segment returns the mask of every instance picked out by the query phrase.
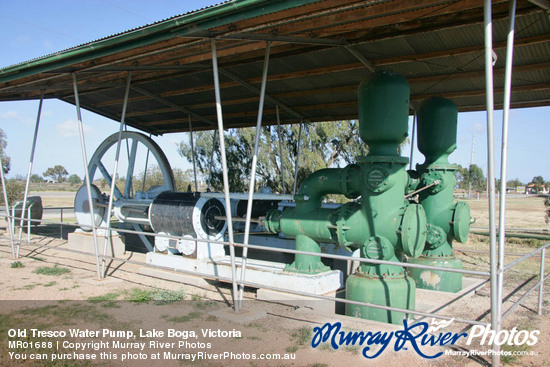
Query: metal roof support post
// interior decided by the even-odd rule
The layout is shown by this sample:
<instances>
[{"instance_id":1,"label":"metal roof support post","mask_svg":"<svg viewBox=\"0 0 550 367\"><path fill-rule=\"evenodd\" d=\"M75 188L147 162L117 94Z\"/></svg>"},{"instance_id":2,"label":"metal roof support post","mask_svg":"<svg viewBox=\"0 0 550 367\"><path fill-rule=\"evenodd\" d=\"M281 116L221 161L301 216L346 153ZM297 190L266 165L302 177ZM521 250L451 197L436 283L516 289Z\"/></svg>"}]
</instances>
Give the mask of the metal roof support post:
<instances>
[{"instance_id":1,"label":"metal roof support post","mask_svg":"<svg viewBox=\"0 0 550 367\"><path fill-rule=\"evenodd\" d=\"M280 161L280 167L282 186L282 194L286 194L285 182L284 177L284 163L283 159L284 159L282 146L281 131L280 121L279 108L278 103L276 106L277 132L278 136L279 153Z\"/></svg>"},{"instance_id":2,"label":"metal roof support post","mask_svg":"<svg viewBox=\"0 0 550 367\"><path fill-rule=\"evenodd\" d=\"M121 141L123 129L125 125L125 118L126 114L129 95L131 80L132 76L132 72L129 72L128 75L126 88L124 98L119 131L118 134L117 146L115 156L113 171L111 182L110 192L107 213L107 228L109 228L108 233L106 233L103 250L102 265L102 269L101 271L102 277L106 277L105 259L107 248L109 240L112 240L112 231L110 230L111 224L111 215L113 204L114 194L117 178L118 164L120 155L120 151ZM145 183L145 176L144 181Z\"/></svg>"},{"instance_id":3,"label":"metal roof support post","mask_svg":"<svg viewBox=\"0 0 550 367\"><path fill-rule=\"evenodd\" d=\"M498 297L498 280L496 230L495 191L494 146L494 110L493 63L492 40L492 31L491 0L485 0L484 7L485 43L485 63L486 85L487 123L487 142L488 164L488 188L490 243L490 267L491 289L491 327L497 334L500 330L500 315L498 315L499 305L501 301ZM500 356L495 352L492 357L492 365L496 367L500 366ZM500 350L500 346L493 342L492 348L497 352Z\"/></svg>"},{"instance_id":4,"label":"metal roof support post","mask_svg":"<svg viewBox=\"0 0 550 367\"><path fill-rule=\"evenodd\" d=\"M192 154L192 159L194 178L195 188L195 192L198 192L198 185L196 167L195 154L194 143L192 125L191 119L191 115L188 115L189 125L190 138L190 142Z\"/></svg>"},{"instance_id":5,"label":"metal roof support post","mask_svg":"<svg viewBox=\"0 0 550 367\"><path fill-rule=\"evenodd\" d=\"M96 259L96 263L98 279L102 279L102 275L100 270L99 257L98 245L97 236L97 232L94 218L95 216L93 203L91 193L91 179L89 176L88 166L88 162L84 138L84 132L81 114L76 74L74 73L72 74L73 80L73 85L75 101L79 131L81 146L84 169L85 175L85 180L87 188L87 192L90 212L90 217L91 221L94 244L94 248Z\"/></svg>"},{"instance_id":6,"label":"metal roof support post","mask_svg":"<svg viewBox=\"0 0 550 367\"><path fill-rule=\"evenodd\" d=\"M12 255L15 259L16 252L15 254L14 236L12 230L13 228L11 223L12 221L8 217L10 214L5 180L2 163L2 155L0 152L0 176L2 187L5 206L6 214L7 225L10 237L10 241L12 253Z\"/></svg>"},{"instance_id":7,"label":"metal roof support post","mask_svg":"<svg viewBox=\"0 0 550 367\"><path fill-rule=\"evenodd\" d=\"M499 214L498 254L498 280L497 299L502 300L503 296L504 259L505 247L505 225L506 203L507 171L508 149L508 132L510 109L512 74L513 58L514 36L514 30L516 6L516 0L511 0L509 14L509 31L507 39L505 75L504 95L503 106L502 136L501 155L501 162ZM497 304L499 308L497 313L502 323L502 301Z\"/></svg>"},{"instance_id":8,"label":"metal roof support post","mask_svg":"<svg viewBox=\"0 0 550 367\"><path fill-rule=\"evenodd\" d=\"M39 104L32 145L26 182L23 203L19 225L19 231L18 242L16 250L16 254L15 258L19 258L20 248L20 244L22 236L22 232L23 220L25 214L25 210L26 204L28 198L28 194L33 163L35 150L37 141L37 138L43 102L44 93L42 91ZM30 237L30 232L28 234Z\"/></svg>"},{"instance_id":9,"label":"metal roof support post","mask_svg":"<svg viewBox=\"0 0 550 367\"><path fill-rule=\"evenodd\" d=\"M297 178L299 166L299 160L301 149L301 139L302 131L303 121L300 122L299 130L297 146L297 153L295 161L295 173L294 178L293 195L296 195L297 185Z\"/></svg>"},{"instance_id":10,"label":"metal roof support post","mask_svg":"<svg viewBox=\"0 0 550 367\"><path fill-rule=\"evenodd\" d=\"M217 117L221 159L222 167L223 182L225 202L225 206L227 221L227 226L230 254L231 261L232 291L233 301L235 312L238 312L237 295L236 270L234 241L231 208L229 193L228 171L227 166L225 146L223 127L223 116L221 102L220 87L218 70L217 57L216 42L213 38L211 41L212 55L213 73L215 88L216 111Z\"/></svg>"},{"instance_id":11,"label":"metal roof support post","mask_svg":"<svg viewBox=\"0 0 550 367\"><path fill-rule=\"evenodd\" d=\"M263 112L268 69L270 50L270 43L269 40L266 44L265 56L262 75L262 79L259 103L257 119L254 151L252 163L246 214L245 223L245 229L243 243L244 245L248 245L249 237L250 233L251 215L255 185L257 164L257 159L259 148L259 142L261 134L261 127ZM245 281L246 266L248 247L244 247L242 254L242 261L240 277L241 282ZM239 285L238 310L242 309L242 304L244 292L244 284Z\"/></svg>"},{"instance_id":12,"label":"metal roof support post","mask_svg":"<svg viewBox=\"0 0 550 367\"><path fill-rule=\"evenodd\" d=\"M409 169L412 170L413 168L413 157L415 138L416 123L417 115L416 110L414 110L413 120L411 138L411 143L410 156Z\"/></svg>"}]
</instances>

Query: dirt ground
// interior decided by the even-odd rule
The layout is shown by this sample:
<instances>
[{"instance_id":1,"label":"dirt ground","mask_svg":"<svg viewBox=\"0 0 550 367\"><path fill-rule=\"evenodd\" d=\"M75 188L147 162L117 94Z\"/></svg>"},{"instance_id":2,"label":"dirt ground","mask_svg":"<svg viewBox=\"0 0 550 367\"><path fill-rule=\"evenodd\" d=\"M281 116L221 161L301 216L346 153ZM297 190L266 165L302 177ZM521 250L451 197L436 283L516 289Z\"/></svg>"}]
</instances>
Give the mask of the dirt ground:
<instances>
[{"instance_id":1,"label":"dirt ground","mask_svg":"<svg viewBox=\"0 0 550 367\"><path fill-rule=\"evenodd\" d=\"M311 348L312 328L339 321L346 330L393 332L404 328L340 315L321 314L306 307L295 307L255 300L256 289L246 289L243 312L237 319L231 310L231 286L223 283L202 282L197 286L138 274L145 265L145 254L128 251L122 258L131 262L115 261L107 264L107 279L98 281L95 257L65 251L68 241L54 237L60 230L43 227L34 231L32 245L22 244L20 259L13 259L8 235L4 232L0 240L0 340L0 366L23 365L122 365L265 366L340 366L366 364L377 366L405 365L410 366L490 366L491 356L445 356L424 360L410 345L396 352L393 342L375 359L362 357L362 346L342 346L336 351L327 343ZM146 342L143 352L147 359L120 360L122 354L129 353L127 357L138 357L139 349L103 349L105 358L93 361L36 361L11 359L9 352L25 353L25 348L14 349L7 346L8 340L36 341L112 341L118 339L108 335L102 338L68 337L64 338L8 337L9 329L67 330L75 328L93 330L144 331L175 329L199 334L197 338L137 337L129 342ZM545 285L542 314L537 316L538 292L534 290L504 321L504 330L540 331L538 342L532 346L503 346L503 350L515 353L519 351L532 355L503 357L503 364L527 366L550 366L550 285ZM540 257L519 265L505 274L503 311L508 310L538 279ZM509 226L519 228L549 228L544 222L544 207L541 198L513 198L508 202L507 221ZM438 313L459 319L474 319L490 323L490 288L486 285L470 296L460 299ZM455 245L466 269L489 270L487 238L472 235L468 243ZM156 361L151 359L153 354L182 351L188 352L227 353L234 359L188 361L181 355L176 359ZM487 346L467 345L462 341L451 347L421 347L424 353L432 355L440 351L488 350ZM486 202L469 201L477 226L487 226ZM512 240L505 251L513 253L527 253L540 243ZM163 342L210 343L210 347L188 344L182 349L147 344L152 340ZM295 358L287 360L252 360L243 355L272 353ZM206 329L241 332L237 337L204 337L200 334ZM74 348L41 346L34 351L47 355L73 352ZM473 332L465 329L466 324L456 321L443 330L451 332ZM45 196L44 206L65 206L58 196L52 205ZM79 353L99 353L90 348ZM518 257L506 257L507 264ZM112 359L115 353L119 359Z\"/></svg>"}]
</instances>

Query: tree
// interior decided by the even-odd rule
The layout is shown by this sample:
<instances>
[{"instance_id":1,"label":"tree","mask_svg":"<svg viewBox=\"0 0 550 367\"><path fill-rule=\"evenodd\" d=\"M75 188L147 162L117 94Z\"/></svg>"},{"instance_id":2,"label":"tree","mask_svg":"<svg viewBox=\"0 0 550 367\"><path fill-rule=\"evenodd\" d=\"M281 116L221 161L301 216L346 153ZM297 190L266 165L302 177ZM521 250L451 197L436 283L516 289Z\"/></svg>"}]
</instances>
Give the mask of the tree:
<instances>
[{"instance_id":1,"label":"tree","mask_svg":"<svg viewBox=\"0 0 550 367\"><path fill-rule=\"evenodd\" d=\"M515 188L519 186L523 186L523 183L517 178L515 178L515 179L507 181L507 187L511 188Z\"/></svg>"},{"instance_id":2,"label":"tree","mask_svg":"<svg viewBox=\"0 0 550 367\"><path fill-rule=\"evenodd\" d=\"M65 180L65 176L69 175L68 174L67 170L62 166L61 165L57 165L55 166L47 169L43 174L43 176L48 177L48 176L53 178L52 179L58 182L64 182Z\"/></svg>"},{"instance_id":3,"label":"tree","mask_svg":"<svg viewBox=\"0 0 550 367\"><path fill-rule=\"evenodd\" d=\"M5 150L7 146L7 137L5 133L1 128L0 131L0 147L1 165L4 173L6 174L9 172L10 168L10 157L9 157L5 154Z\"/></svg>"},{"instance_id":4,"label":"tree","mask_svg":"<svg viewBox=\"0 0 550 367\"><path fill-rule=\"evenodd\" d=\"M534 176L530 184L534 184L535 185L535 189L538 193L539 192L543 190L545 186L545 182L543 177L541 176Z\"/></svg>"},{"instance_id":5,"label":"tree","mask_svg":"<svg viewBox=\"0 0 550 367\"><path fill-rule=\"evenodd\" d=\"M148 167L146 176L144 170L132 179L134 191L147 191L156 186L164 184L162 173L158 165ZM178 168L174 168L172 171L176 186L176 191L187 191L189 185L193 185L194 183L192 170L188 170L184 171ZM145 177L145 185L142 184ZM118 188L121 185L117 185Z\"/></svg>"},{"instance_id":6,"label":"tree","mask_svg":"<svg viewBox=\"0 0 550 367\"><path fill-rule=\"evenodd\" d=\"M76 174L73 174L69 176L67 180L71 185L80 185L82 182L81 178Z\"/></svg>"},{"instance_id":7,"label":"tree","mask_svg":"<svg viewBox=\"0 0 550 367\"><path fill-rule=\"evenodd\" d=\"M359 155L366 155L368 147L360 140L357 121L338 121L303 125L301 139L299 165L297 178L298 186L308 175L317 170L328 167L337 167L356 161ZM281 177L281 162L283 167L286 193L292 192L294 182L295 164L298 146L299 125L282 125L280 136L284 152L280 158L278 142L279 136L276 126L263 126L261 130L257 170L257 185L271 188L273 192L283 193ZM241 129L229 129L225 137L230 192L248 192L254 146L256 128L243 128ZM195 145L197 169L214 190L221 191L223 187L219 140L215 132L200 132L195 134ZM178 152L190 162L192 161L192 151L187 141L181 141ZM213 150L214 154L211 160Z\"/></svg>"},{"instance_id":8,"label":"tree","mask_svg":"<svg viewBox=\"0 0 550 367\"><path fill-rule=\"evenodd\" d=\"M32 174L30 178L30 182L35 183L40 183L44 182L44 178L37 174Z\"/></svg>"},{"instance_id":9,"label":"tree","mask_svg":"<svg viewBox=\"0 0 550 367\"><path fill-rule=\"evenodd\" d=\"M459 165L455 175L460 188L466 190L470 189L474 191L485 191L487 183L486 179L481 168L474 164L473 164L468 168L464 168Z\"/></svg>"}]
</instances>

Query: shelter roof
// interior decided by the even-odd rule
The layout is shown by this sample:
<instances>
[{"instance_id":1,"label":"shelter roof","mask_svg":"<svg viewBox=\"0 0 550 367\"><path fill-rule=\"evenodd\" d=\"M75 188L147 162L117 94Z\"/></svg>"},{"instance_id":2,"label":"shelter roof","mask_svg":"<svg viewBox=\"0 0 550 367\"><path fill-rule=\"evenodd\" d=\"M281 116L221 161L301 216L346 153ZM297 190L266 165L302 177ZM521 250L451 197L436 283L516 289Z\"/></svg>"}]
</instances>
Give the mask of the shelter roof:
<instances>
[{"instance_id":1,"label":"shelter roof","mask_svg":"<svg viewBox=\"0 0 550 367\"><path fill-rule=\"evenodd\" d=\"M216 39L225 128L255 126L266 42L270 42L270 56L263 124L276 124L276 104L283 123L329 121L357 118L357 87L362 79L376 70L392 70L406 77L411 87L411 105L414 109L425 99L433 95L439 95L453 99L461 111L485 110L484 28L482 0L416 0L412 1L354 0L233 0L151 24L19 64L0 69L0 101L38 99L43 92L45 98L55 98L75 104L72 77L75 73L78 83L80 105L84 108L115 120L121 117L126 81L131 71L132 77L126 121L129 125L154 134L187 131L190 115L194 130L212 129L216 124L216 114L210 40ZM542 1L518 0L515 26L514 73L512 84L512 107L546 106L550 103L550 18ZM503 95L506 43L509 19L509 1L493 0L493 20L495 99L498 108Z\"/></svg>"}]
</instances>

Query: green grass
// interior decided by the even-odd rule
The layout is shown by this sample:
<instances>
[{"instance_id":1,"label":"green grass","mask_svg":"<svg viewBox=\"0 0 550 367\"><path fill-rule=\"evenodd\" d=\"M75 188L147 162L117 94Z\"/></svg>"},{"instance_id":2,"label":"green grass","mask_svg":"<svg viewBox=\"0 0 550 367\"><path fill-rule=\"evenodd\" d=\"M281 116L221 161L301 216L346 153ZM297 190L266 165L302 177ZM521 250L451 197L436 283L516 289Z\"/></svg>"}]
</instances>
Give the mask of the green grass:
<instances>
[{"instance_id":1,"label":"green grass","mask_svg":"<svg viewBox=\"0 0 550 367\"><path fill-rule=\"evenodd\" d=\"M16 261L11 263L11 268L23 268L24 266L22 262L20 261Z\"/></svg>"},{"instance_id":2,"label":"green grass","mask_svg":"<svg viewBox=\"0 0 550 367\"><path fill-rule=\"evenodd\" d=\"M38 268L33 271L33 273L41 275L60 276L60 275L70 273L71 271L70 269L62 267L59 267L57 264L52 267L46 267L48 266L40 267Z\"/></svg>"},{"instance_id":3,"label":"green grass","mask_svg":"<svg viewBox=\"0 0 550 367\"><path fill-rule=\"evenodd\" d=\"M49 287L53 286L57 284L57 282L53 281L49 282L44 284L41 284L45 287Z\"/></svg>"},{"instance_id":4,"label":"green grass","mask_svg":"<svg viewBox=\"0 0 550 367\"><path fill-rule=\"evenodd\" d=\"M158 305L163 305L172 303L183 300L185 298L185 294L182 290L178 291L173 291L160 289L156 289L150 290L138 288L132 288L126 295L125 299L132 302L137 303L146 303L151 301Z\"/></svg>"},{"instance_id":5,"label":"green grass","mask_svg":"<svg viewBox=\"0 0 550 367\"><path fill-rule=\"evenodd\" d=\"M112 292L113 293L108 293L103 295L97 296L88 297L87 300L88 302L95 303L108 302L117 299L120 295L121 294Z\"/></svg>"}]
</instances>

